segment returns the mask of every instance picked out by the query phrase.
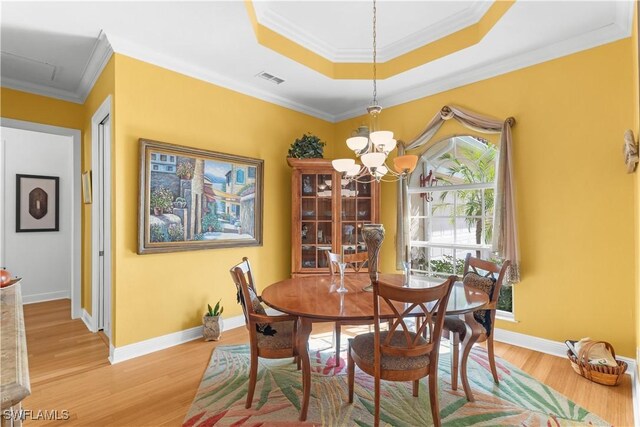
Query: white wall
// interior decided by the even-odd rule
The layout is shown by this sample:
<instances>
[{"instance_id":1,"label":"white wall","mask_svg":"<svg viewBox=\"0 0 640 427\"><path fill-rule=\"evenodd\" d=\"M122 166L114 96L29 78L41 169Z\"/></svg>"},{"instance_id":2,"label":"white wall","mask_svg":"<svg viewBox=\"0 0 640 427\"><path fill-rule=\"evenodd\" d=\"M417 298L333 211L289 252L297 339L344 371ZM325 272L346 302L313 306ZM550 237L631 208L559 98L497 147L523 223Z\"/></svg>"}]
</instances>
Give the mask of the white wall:
<instances>
[{"instance_id":1,"label":"white wall","mask_svg":"<svg viewBox=\"0 0 640 427\"><path fill-rule=\"evenodd\" d=\"M0 177L0 186L3 196L3 222L0 227L2 238L0 238L0 263L15 275L23 278L22 292L24 303L36 302L70 297L72 272L72 242L71 205L73 190L73 145L70 137L23 130L4 127L0 127L0 153L2 153L0 172L4 169L4 173ZM59 232L26 232L16 233L16 174L26 174L56 176L60 177L60 191Z\"/></svg>"}]
</instances>

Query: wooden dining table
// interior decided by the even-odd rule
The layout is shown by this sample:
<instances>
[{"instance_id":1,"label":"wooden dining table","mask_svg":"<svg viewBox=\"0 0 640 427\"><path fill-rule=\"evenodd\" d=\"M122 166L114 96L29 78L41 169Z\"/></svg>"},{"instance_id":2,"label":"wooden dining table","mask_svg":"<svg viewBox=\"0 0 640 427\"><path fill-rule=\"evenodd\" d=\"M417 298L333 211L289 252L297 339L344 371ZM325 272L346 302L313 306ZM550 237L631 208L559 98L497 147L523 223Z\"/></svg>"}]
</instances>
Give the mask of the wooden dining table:
<instances>
[{"instance_id":1,"label":"wooden dining table","mask_svg":"<svg viewBox=\"0 0 640 427\"><path fill-rule=\"evenodd\" d=\"M308 348L308 342L313 322L335 322L335 321L360 323L367 320L373 321L373 293L362 290L370 283L369 273L345 274L345 286L348 292L344 293L336 292L340 285L340 276L320 275L287 279L273 284L264 289L261 296L264 303L276 310L298 317L296 345L301 361L303 389L303 398L299 420L306 421L310 396L311 380L311 369ZM466 286L461 282L456 282L453 287L446 310L446 315L460 315L477 310L489 302L488 296L481 291ZM468 325L461 355L461 378L464 390L468 400L474 401L466 375L466 361L470 349L477 340L480 325ZM422 288L435 286L442 283L445 279L422 276L411 276L409 288ZM379 274L379 282L402 287L405 281L403 274ZM393 318L393 312L386 306L379 315L383 318Z\"/></svg>"}]
</instances>

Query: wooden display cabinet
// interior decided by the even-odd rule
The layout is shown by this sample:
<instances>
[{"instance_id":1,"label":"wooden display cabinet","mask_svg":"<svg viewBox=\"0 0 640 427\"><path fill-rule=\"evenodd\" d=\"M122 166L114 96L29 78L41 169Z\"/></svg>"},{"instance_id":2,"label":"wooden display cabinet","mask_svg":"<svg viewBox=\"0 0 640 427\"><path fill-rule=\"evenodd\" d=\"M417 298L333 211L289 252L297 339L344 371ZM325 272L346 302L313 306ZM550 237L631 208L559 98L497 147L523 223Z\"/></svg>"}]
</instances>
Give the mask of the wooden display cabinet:
<instances>
[{"instance_id":1,"label":"wooden display cabinet","mask_svg":"<svg viewBox=\"0 0 640 427\"><path fill-rule=\"evenodd\" d=\"M359 183L341 179L341 173L335 171L329 159L301 159L289 158L288 163L293 168L292 181L292 277L311 274L325 274L330 272L325 251L344 254L366 252L366 246L360 232L362 225L369 223L379 223L379 213L380 187L379 183Z\"/></svg>"}]
</instances>

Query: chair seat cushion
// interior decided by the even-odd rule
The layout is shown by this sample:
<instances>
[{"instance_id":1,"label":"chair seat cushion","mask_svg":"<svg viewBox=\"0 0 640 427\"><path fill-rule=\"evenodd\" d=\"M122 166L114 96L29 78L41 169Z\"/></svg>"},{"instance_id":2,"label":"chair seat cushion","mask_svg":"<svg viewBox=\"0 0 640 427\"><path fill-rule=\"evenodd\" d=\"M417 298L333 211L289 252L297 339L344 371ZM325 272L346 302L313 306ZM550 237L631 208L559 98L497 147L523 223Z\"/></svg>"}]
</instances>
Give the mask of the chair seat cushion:
<instances>
[{"instance_id":1,"label":"chair seat cushion","mask_svg":"<svg viewBox=\"0 0 640 427\"><path fill-rule=\"evenodd\" d=\"M268 324L270 327L270 334L256 333L258 348L271 349L275 350L291 348L294 346L293 339L294 321L285 321L283 322L277 322Z\"/></svg>"},{"instance_id":2,"label":"chair seat cushion","mask_svg":"<svg viewBox=\"0 0 640 427\"><path fill-rule=\"evenodd\" d=\"M492 301L496 280L492 277L483 277L474 272L469 272L463 277L463 282L465 285L473 287L486 293ZM490 334L492 329L491 320L491 312L488 310L477 310L473 313L476 321L482 325L488 335Z\"/></svg>"},{"instance_id":3,"label":"chair seat cushion","mask_svg":"<svg viewBox=\"0 0 640 427\"><path fill-rule=\"evenodd\" d=\"M381 365L382 369L393 370L411 370L429 367L429 355L425 355L412 357L405 357L393 356L381 354ZM360 334L351 340L351 349L359 358L372 365L374 362L374 333ZM395 331L389 345L402 348L407 348L407 342L403 331ZM380 331L380 342L384 342L388 333L387 331ZM420 337L418 341L418 345L422 345L427 344L427 341ZM412 338L415 339L415 333L410 333Z\"/></svg>"}]
</instances>

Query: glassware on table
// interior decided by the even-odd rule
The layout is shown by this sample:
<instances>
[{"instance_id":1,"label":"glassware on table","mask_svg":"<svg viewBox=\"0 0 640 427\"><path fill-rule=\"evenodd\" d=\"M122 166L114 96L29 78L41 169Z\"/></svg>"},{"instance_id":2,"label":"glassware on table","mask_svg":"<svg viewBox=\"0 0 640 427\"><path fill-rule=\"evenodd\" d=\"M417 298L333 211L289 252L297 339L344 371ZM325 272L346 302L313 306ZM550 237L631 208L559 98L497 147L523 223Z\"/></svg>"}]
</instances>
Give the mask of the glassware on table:
<instances>
[{"instance_id":1,"label":"glassware on table","mask_svg":"<svg viewBox=\"0 0 640 427\"><path fill-rule=\"evenodd\" d=\"M339 262L338 265L340 276L340 286L337 290L336 292L340 293L344 293L348 292L344 285L344 277L347 264L347 263L343 262Z\"/></svg>"},{"instance_id":2,"label":"glassware on table","mask_svg":"<svg viewBox=\"0 0 640 427\"><path fill-rule=\"evenodd\" d=\"M402 262L404 273L404 281L403 286L405 287L409 287L410 283L411 266L411 262L409 261L404 261Z\"/></svg>"}]
</instances>

